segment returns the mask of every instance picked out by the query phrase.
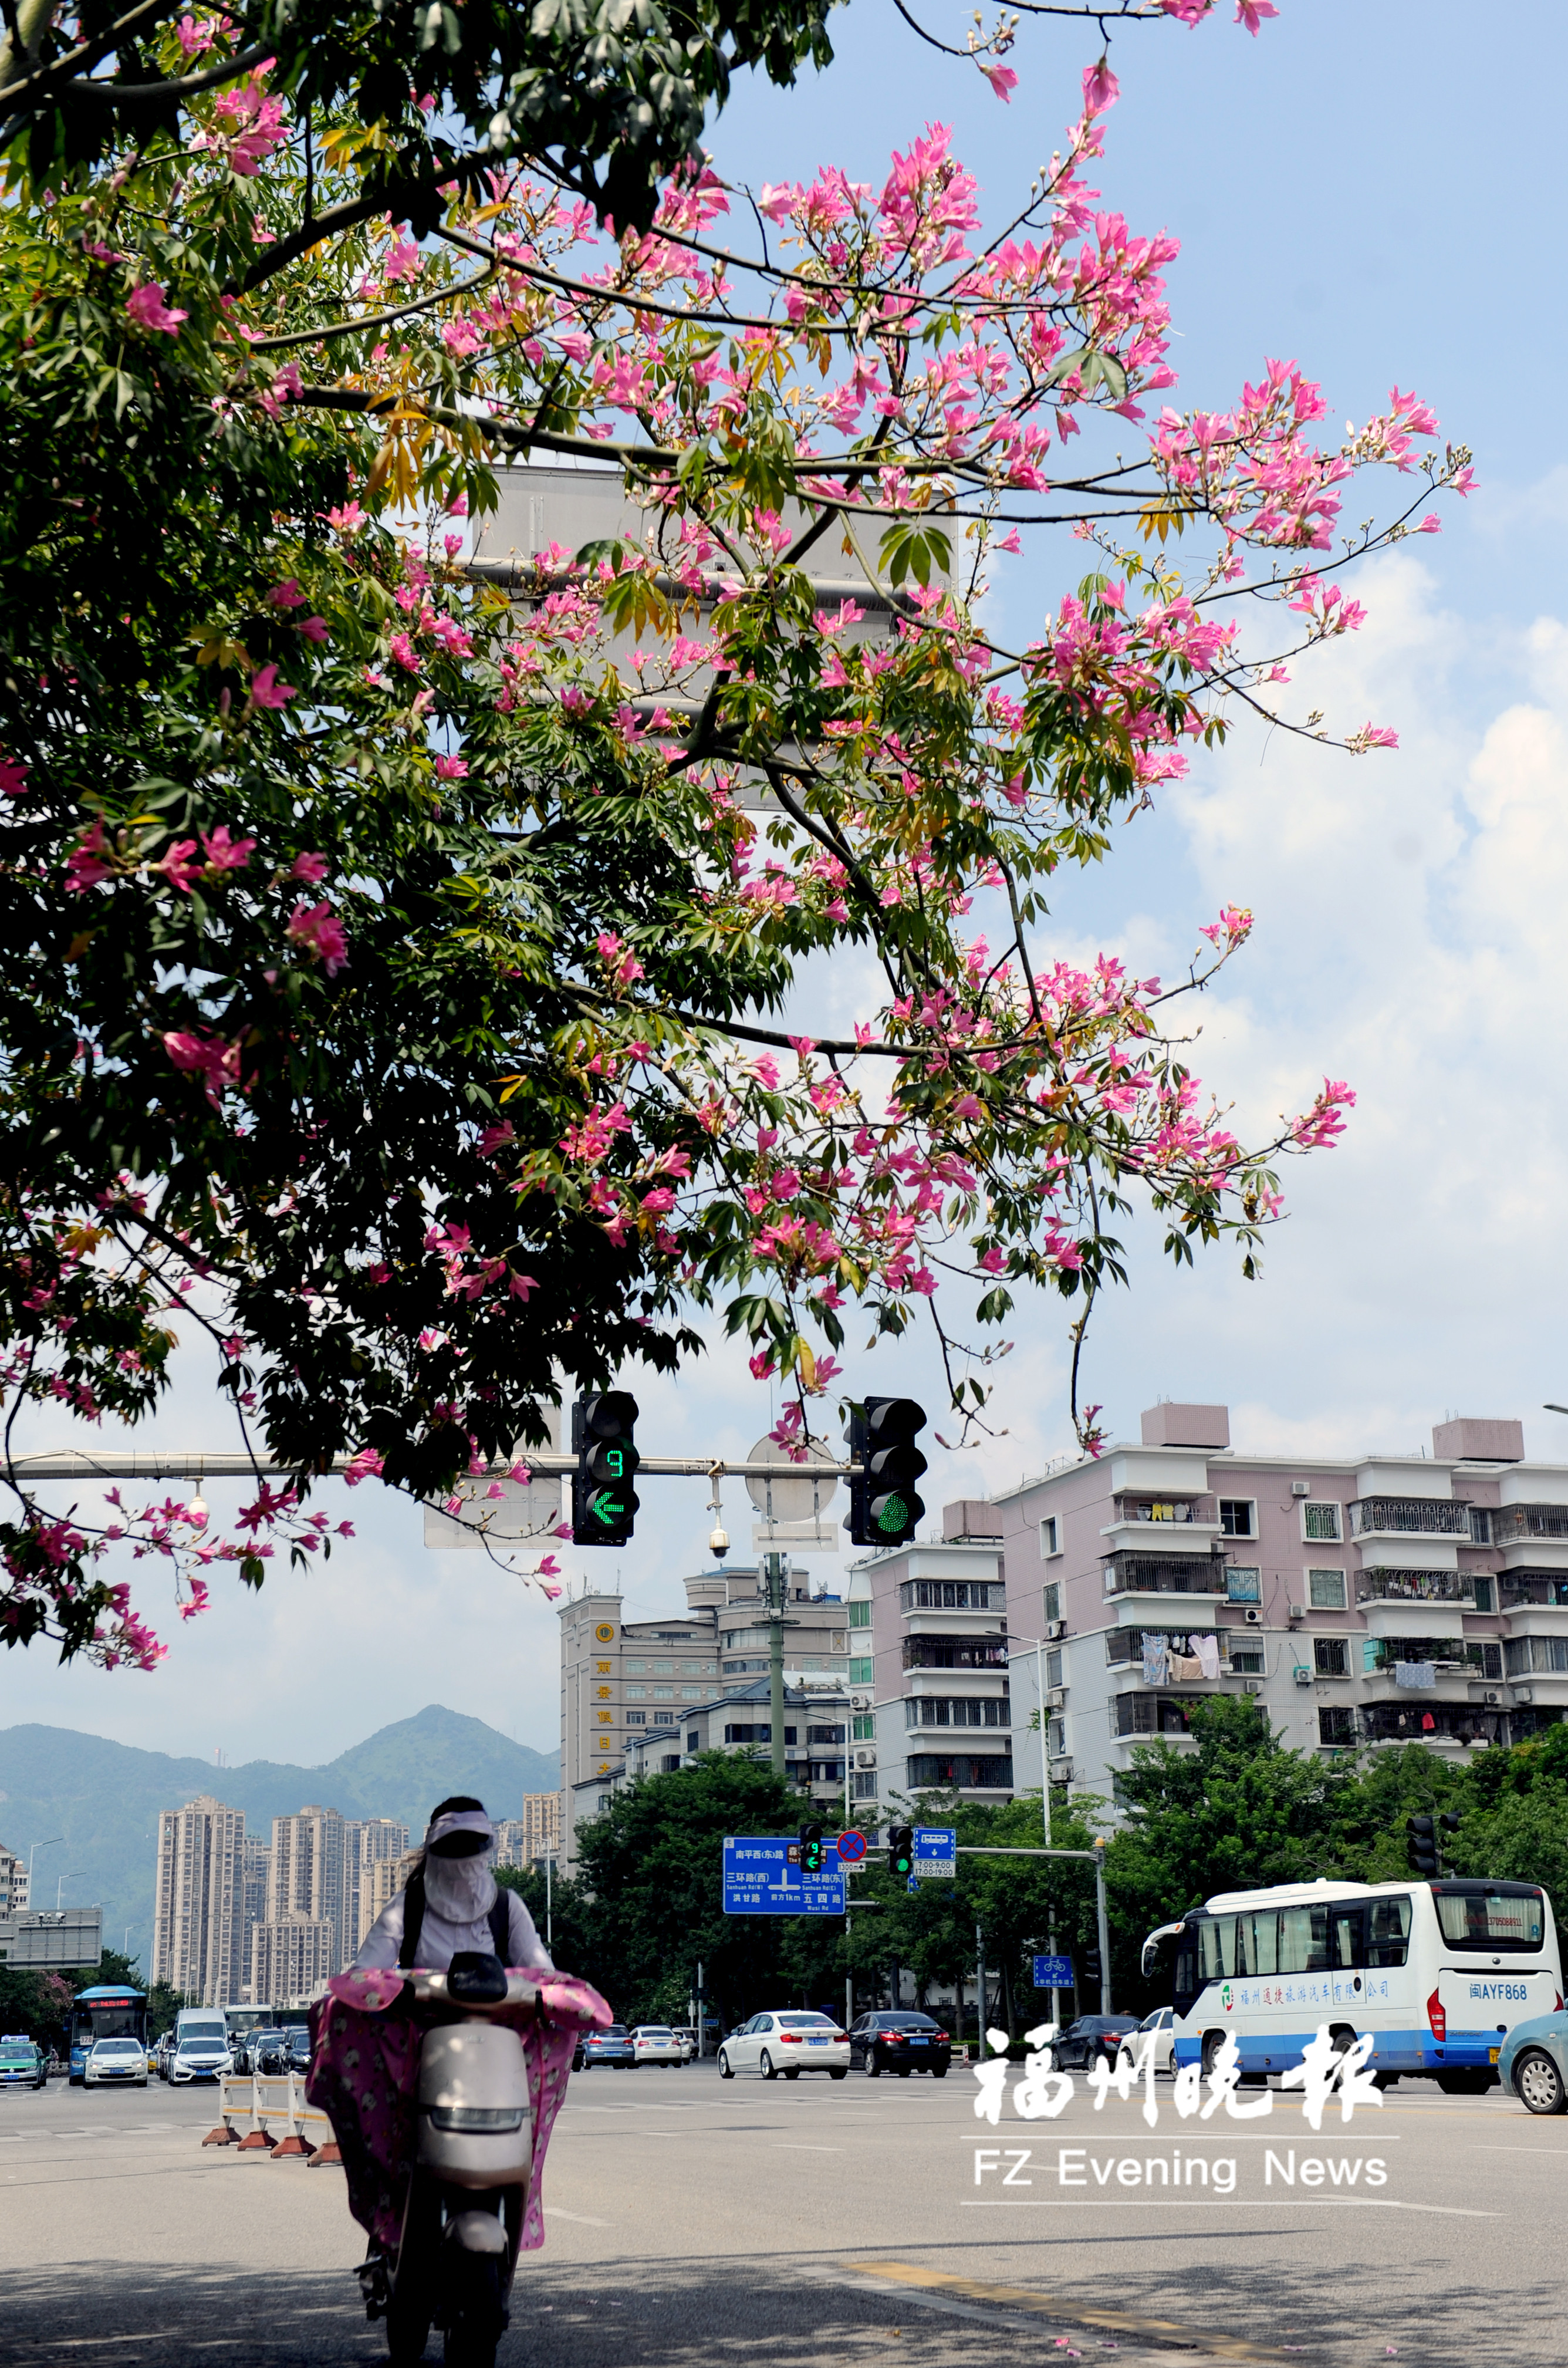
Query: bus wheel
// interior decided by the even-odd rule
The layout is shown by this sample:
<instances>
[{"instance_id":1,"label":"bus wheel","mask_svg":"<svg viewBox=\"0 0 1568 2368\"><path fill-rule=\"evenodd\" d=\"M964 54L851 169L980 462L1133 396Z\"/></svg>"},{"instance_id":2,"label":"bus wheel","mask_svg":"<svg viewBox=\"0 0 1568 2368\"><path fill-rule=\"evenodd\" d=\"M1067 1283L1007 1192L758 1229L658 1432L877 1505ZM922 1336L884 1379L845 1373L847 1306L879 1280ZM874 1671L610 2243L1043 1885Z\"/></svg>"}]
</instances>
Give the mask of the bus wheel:
<instances>
[{"instance_id":1,"label":"bus wheel","mask_svg":"<svg viewBox=\"0 0 1568 2368\"><path fill-rule=\"evenodd\" d=\"M1568 2108L1568 2090L1557 2066L1549 2055L1538 2048L1522 2053L1514 2067L1513 2081L1516 2091L1529 2112L1536 2114L1559 2114Z\"/></svg>"},{"instance_id":2,"label":"bus wheel","mask_svg":"<svg viewBox=\"0 0 1568 2368\"><path fill-rule=\"evenodd\" d=\"M1226 2035L1223 2032L1210 2032L1204 2034L1201 2050L1201 2067L1204 2077L1208 2078L1214 2070L1219 2056L1224 2045Z\"/></svg>"}]
</instances>

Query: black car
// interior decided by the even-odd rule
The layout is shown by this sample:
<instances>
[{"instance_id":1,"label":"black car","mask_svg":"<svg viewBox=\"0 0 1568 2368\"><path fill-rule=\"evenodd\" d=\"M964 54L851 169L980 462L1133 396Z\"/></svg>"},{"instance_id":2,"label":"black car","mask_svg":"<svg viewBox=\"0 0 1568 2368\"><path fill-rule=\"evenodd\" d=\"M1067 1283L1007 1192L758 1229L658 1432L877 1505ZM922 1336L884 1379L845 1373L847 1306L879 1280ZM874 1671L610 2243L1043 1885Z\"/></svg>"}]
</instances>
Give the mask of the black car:
<instances>
[{"instance_id":1,"label":"black car","mask_svg":"<svg viewBox=\"0 0 1568 2368\"><path fill-rule=\"evenodd\" d=\"M1054 2067L1063 2070L1087 2070L1098 2056L1114 2065L1119 2048L1129 2034L1139 2030L1139 2018L1128 2015L1093 2015L1077 2018L1051 2045Z\"/></svg>"},{"instance_id":2,"label":"black car","mask_svg":"<svg viewBox=\"0 0 1568 2368\"><path fill-rule=\"evenodd\" d=\"M292 2026L284 2033L288 2045L283 2068L302 2076L309 2072L312 2057L310 2032L307 2026Z\"/></svg>"},{"instance_id":3,"label":"black car","mask_svg":"<svg viewBox=\"0 0 1568 2368\"><path fill-rule=\"evenodd\" d=\"M290 2041L288 2032L278 2028L263 2029L256 2034L253 2044L254 2069L263 2075L276 2076L285 2073L289 2067Z\"/></svg>"},{"instance_id":4,"label":"black car","mask_svg":"<svg viewBox=\"0 0 1568 2368\"><path fill-rule=\"evenodd\" d=\"M922 2070L938 2078L946 2077L952 2057L949 2033L928 2016L920 2012L898 2009L865 2012L850 2026L850 2066L876 2078L886 2069L903 2078Z\"/></svg>"}]
</instances>

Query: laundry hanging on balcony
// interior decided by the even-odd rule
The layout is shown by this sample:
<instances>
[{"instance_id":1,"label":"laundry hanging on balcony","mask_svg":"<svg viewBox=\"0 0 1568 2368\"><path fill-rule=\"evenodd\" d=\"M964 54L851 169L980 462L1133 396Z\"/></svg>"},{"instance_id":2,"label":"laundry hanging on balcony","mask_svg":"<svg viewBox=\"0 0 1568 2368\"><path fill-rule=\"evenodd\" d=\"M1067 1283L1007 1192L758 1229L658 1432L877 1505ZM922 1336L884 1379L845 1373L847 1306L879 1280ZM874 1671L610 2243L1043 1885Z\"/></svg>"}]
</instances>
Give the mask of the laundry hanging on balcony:
<instances>
[{"instance_id":1,"label":"laundry hanging on balcony","mask_svg":"<svg viewBox=\"0 0 1568 2368\"><path fill-rule=\"evenodd\" d=\"M1220 1662L1218 1640L1213 1634L1199 1634L1191 1639L1192 1647L1199 1664L1203 1679L1216 1683L1220 1676Z\"/></svg>"},{"instance_id":2,"label":"laundry hanging on balcony","mask_svg":"<svg viewBox=\"0 0 1568 2368\"><path fill-rule=\"evenodd\" d=\"M1173 1652L1170 1657L1170 1668L1172 1679L1178 1681L1194 1682L1201 1679L1204 1673L1201 1659L1196 1655L1188 1655Z\"/></svg>"},{"instance_id":3,"label":"laundry hanging on balcony","mask_svg":"<svg viewBox=\"0 0 1568 2368\"><path fill-rule=\"evenodd\" d=\"M1433 1690L1436 1682L1436 1669L1433 1662L1400 1660L1394 1663L1395 1685L1403 1690Z\"/></svg>"},{"instance_id":4,"label":"laundry hanging on balcony","mask_svg":"<svg viewBox=\"0 0 1568 2368\"><path fill-rule=\"evenodd\" d=\"M1142 1673L1145 1681L1153 1684L1166 1683L1168 1672L1167 1645L1165 1636L1145 1634L1142 1644Z\"/></svg>"}]
</instances>

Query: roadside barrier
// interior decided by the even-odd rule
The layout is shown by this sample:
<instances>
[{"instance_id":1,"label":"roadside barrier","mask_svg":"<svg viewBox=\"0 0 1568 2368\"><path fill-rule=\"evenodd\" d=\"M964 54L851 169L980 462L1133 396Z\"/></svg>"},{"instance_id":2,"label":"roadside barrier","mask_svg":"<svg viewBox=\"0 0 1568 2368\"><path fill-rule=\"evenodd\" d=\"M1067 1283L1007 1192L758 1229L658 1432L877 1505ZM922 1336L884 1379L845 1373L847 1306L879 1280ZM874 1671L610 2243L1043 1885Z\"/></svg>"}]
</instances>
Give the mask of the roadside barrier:
<instances>
[{"instance_id":1,"label":"roadside barrier","mask_svg":"<svg viewBox=\"0 0 1568 2368\"><path fill-rule=\"evenodd\" d=\"M303 2158L311 2169L342 2162L327 2114L303 2101L302 2088L291 2071L284 2076L225 2076L220 2078L219 2122L202 2140L203 2146L233 2145L243 2151L266 2151L271 2159ZM275 2124L283 2128L283 2135L275 2135Z\"/></svg>"}]
</instances>

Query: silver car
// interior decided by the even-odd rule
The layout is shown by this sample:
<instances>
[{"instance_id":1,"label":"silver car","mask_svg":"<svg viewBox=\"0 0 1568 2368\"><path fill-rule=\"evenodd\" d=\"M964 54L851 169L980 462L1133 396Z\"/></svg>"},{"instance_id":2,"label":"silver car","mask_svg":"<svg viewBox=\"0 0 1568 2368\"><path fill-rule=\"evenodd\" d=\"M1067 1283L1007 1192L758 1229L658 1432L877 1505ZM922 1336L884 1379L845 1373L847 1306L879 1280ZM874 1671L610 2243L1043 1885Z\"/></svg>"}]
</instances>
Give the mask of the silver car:
<instances>
[{"instance_id":1,"label":"silver car","mask_svg":"<svg viewBox=\"0 0 1568 2368\"><path fill-rule=\"evenodd\" d=\"M131 2038L102 2038L95 2043L87 2055L85 2069L85 2085L148 2085L148 2058L141 2043Z\"/></svg>"}]
</instances>

